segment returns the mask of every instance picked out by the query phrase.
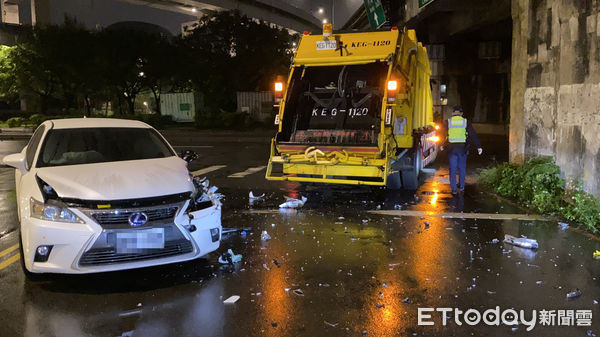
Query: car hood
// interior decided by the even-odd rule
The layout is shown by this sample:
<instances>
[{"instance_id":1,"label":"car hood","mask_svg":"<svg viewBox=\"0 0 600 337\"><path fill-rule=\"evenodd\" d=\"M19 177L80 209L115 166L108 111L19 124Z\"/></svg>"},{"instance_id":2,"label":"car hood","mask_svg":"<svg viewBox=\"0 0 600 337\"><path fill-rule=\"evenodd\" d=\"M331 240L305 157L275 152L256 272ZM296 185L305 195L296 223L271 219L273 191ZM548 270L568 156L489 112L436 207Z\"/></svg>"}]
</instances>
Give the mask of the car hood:
<instances>
[{"instance_id":1,"label":"car hood","mask_svg":"<svg viewBox=\"0 0 600 337\"><path fill-rule=\"evenodd\" d=\"M194 187L184 160L174 156L166 158L101 163L50 167L45 167L38 169L37 176L54 189L59 197L87 200L101 200L105 201L154 197L194 191Z\"/></svg>"}]
</instances>

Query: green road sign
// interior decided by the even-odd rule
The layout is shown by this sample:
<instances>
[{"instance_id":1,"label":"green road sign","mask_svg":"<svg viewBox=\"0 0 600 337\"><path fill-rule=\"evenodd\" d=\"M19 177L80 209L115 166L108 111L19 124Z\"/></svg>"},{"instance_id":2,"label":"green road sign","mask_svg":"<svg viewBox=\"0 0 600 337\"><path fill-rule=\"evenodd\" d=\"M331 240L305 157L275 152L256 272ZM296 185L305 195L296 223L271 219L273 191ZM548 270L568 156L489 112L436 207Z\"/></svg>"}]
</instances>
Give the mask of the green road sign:
<instances>
[{"instance_id":1,"label":"green road sign","mask_svg":"<svg viewBox=\"0 0 600 337\"><path fill-rule=\"evenodd\" d=\"M434 0L418 0L418 7L421 8L432 2Z\"/></svg>"},{"instance_id":2,"label":"green road sign","mask_svg":"<svg viewBox=\"0 0 600 337\"><path fill-rule=\"evenodd\" d=\"M376 29L382 26L386 21L384 10L380 0L364 0L364 4L367 14L368 19L372 28ZM421 1L423 0L418 0Z\"/></svg>"}]
</instances>

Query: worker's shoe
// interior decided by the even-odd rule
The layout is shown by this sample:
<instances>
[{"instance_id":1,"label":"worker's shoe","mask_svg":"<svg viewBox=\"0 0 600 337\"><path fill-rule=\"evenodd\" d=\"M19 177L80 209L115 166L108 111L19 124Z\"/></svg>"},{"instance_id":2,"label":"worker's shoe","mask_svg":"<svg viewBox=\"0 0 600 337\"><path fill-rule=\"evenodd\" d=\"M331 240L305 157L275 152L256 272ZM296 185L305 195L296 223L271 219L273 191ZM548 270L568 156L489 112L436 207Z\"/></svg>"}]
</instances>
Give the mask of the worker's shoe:
<instances>
[{"instance_id":1,"label":"worker's shoe","mask_svg":"<svg viewBox=\"0 0 600 337\"><path fill-rule=\"evenodd\" d=\"M457 195L457 191L456 190L452 190L451 193L453 195Z\"/></svg>"}]
</instances>

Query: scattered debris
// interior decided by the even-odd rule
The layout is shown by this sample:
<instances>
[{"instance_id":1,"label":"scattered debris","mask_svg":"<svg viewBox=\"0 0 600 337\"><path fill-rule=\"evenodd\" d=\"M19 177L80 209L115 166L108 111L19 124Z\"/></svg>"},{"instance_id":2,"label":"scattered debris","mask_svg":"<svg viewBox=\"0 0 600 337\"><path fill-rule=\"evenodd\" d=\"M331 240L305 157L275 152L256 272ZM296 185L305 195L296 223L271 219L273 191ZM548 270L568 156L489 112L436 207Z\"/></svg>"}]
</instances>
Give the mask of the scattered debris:
<instances>
[{"instance_id":1,"label":"scattered debris","mask_svg":"<svg viewBox=\"0 0 600 337\"><path fill-rule=\"evenodd\" d=\"M429 222L425 222L424 225L425 225L425 229L428 229L430 225L430 223Z\"/></svg>"},{"instance_id":2,"label":"scattered debris","mask_svg":"<svg viewBox=\"0 0 600 337\"><path fill-rule=\"evenodd\" d=\"M596 333L595 335L592 330L588 330L587 332L587 336L590 337L596 337Z\"/></svg>"},{"instance_id":3,"label":"scattered debris","mask_svg":"<svg viewBox=\"0 0 600 337\"><path fill-rule=\"evenodd\" d=\"M281 264L275 259L273 259L272 261L279 269L281 266Z\"/></svg>"},{"instance_id":4,"label":"scattered debris","mask_svg":"<svg viewBox=\"0 0 600 337\"><path fill-rule=\"evenodd\" d=\"M218 258L218 262L222 264L231 264L239 262L243 261L242 260L242 256L241 254L237 254L237 255L233 253L232 249L228 249L226 253L224 253Z\"/></svg>"},{"instance_id":5,"label":"scattered debris","mask_svg":"<svg viewBox=\"0 0 600 337\"><path fill-rule=\"evenodd\" d=\"M493 239L492 239L491 243L494 244L495 244L499 243L499 239L495 238Z\"/></svg>"},{"instance_id":6,"label":"scattered debris","mask_svg":"<svg viewBox=\"0 0 600 337\"><path fill-rule=\"evenodd\" d=\"M411 304L414 302L407 297L402 300L403 303Z\"/></svg>"},{"instance_id":7,"label":"scattered debris","mask_svg":"<svg viewBox=\"0 0 600 337\"><path fill-rule=\"evenodd\" d=\"M544 282L540 280L536 281L537 286L538 285L540 285Z\"/></svg>"},{"instance_id":8,"label":"scattered debris","mask_svg":"<svg viewBox=\"0 0 600 337\"><path fill-rule=\"evenodd\" d=\"M267 269L265 270L270 271L270 268L265 264L267 263L263 264L264 269Z\"/></svg>"},{"instance_id":9,"label":"scattered debris","mask_svg":"<svg viewBox=\"0 0 600 337\"><path fill-rule=\"evenodd\" d=\"M384 308L385 306L385 304L375 304L375 307L378 308Z\"/></svg>"},{"instance_id":10,"label":"scattered debris","mask_svg":"<svg viewBox=\"0 0 600 337\"><path fill-rule=\"evenodd\" d=\"M223 301L224 304L233 304L237 302L240 298L240 296L234 295L230 297Z\"/></svg>"},{"instance_id":11,"label":"scattered debris","mask_svg":"<svg viewBox=\"0 0 600 337\"><path fill-rule=\"evenodd\" d=\"M296 289L292 291L294 292L293 293L297 295L298 296L304 296L304 294L302 290L300 289Z\"/></svg>"},{"instance_id":12,"label":"scattered debris","mask_svg":"<svg viewBox=\"0 0 600 337\"><path fill-rule=\"evenodd\" d=\"M303 207L307 200L307 198L303 196L299 199L289 197L285 197L287 201L279 205L279 208L299 208Z\"/></svg>"},{"instance_id":13,"label":"scattered debris","mask_svg":"<svg viewBox=\"0 0 600 337\"><path fill-rule=\"evenodd\" d=\"M263 230L261 234L261 240L263 241L267 241L271 239L271 237L267 232L266 230Z\"/></svg>"},{"instance_id":14,"label":"scattered debris","mask_svg":"<svg viewBox=\"0 0 600 337\"><path fill-rule=\"evenodd\" d=\"M273 322L271 323L272 327L277 327L278 325L278 323L277 322Z\"/></svg>"},{"instance_id":15,"label":"scattered debris","mask_svg":"<svg viewBox=\"0 0 600 337\"><path fill-rule=\"evenodd\" d=\"M597 260L599 260L600 258L600 252L599 250L595 250L597 251L593 252L593 258Z\"/></svg>"},{"instance_id":16,"label":"scattered debris","mask_svg":"<svg viewBox=\"0 0 600 337\"><path fill-rule=\"evenodd\" d=\"M332 323L325 321L324 320L324 324L331 327L336 327L339 325L339 321L338 323Z\"/></svg>"},{"instance_id":17,"label":"scattered debris","mask_svg":"<svg viewBox=\"0 0 600 337\"><path fill-rule=\"evenodd\" d=\"M506 234L504 240L504 242L509 244L523 248L530 249L538 249L538 243L535 239L531 239L524 237L518 238L511 235Z\"/></svg>"},{"instance_id":18,"label":"scattered debris","mask_svg":"<svg viewBox=\"0 0 600 337\"><path fill-rule=\"evenodd\" d=\"M579 289L577 289L573 291L566 294L566 298L569 299L574 299L580 297L582 293L581 292Z\"/></svg>"},{"instance_id":19,"label":"scattered debris","mask_svg":"<svg viewBox=\"0 0 600 337\"><path fill-rule=\"evenodd\" d=\"M263 199L265 196L264 192L262 195L256 196L254 195L252 191L250 191L249 194L249 204L251 205L256 202L263 201Z\"/></svg>"},{"instance_id":20,"label":"scattered debris","mask_svg":"<svg viewBox=\"0 0 600 337\"><path fill-rule=\"evenodd\" d=\"M559 223L560 228L562 231L566 230L569 226L568 224L563 222L559 222L558 225Z\"/></svg>"}]
</instances>

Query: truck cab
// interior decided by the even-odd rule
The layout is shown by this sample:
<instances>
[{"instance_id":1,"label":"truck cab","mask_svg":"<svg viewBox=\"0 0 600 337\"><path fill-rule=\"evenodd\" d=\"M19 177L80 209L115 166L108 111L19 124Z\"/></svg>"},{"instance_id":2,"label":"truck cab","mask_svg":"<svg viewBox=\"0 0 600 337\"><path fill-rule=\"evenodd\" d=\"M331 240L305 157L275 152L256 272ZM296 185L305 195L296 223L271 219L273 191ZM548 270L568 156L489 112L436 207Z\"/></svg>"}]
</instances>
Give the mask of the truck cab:
<instances>
[{"instance_id":1,"label":"truck cab","mask_svg":"<svg viewBox=\"0 0 600 337\"><path fill-rule=\"evenodd\" d=\"M435 159L437 151L435 128L429 79L431 74L426 49L418 42L414 31L393 29L386 31L333 34L328 26L323 35L304 34L301 38L287 80L275 82L278 132L271 142L271 150L266 175L266 179L339 184L385 186L392 189L417 189L420 170Z\"/></svg>"}]
</instances>

